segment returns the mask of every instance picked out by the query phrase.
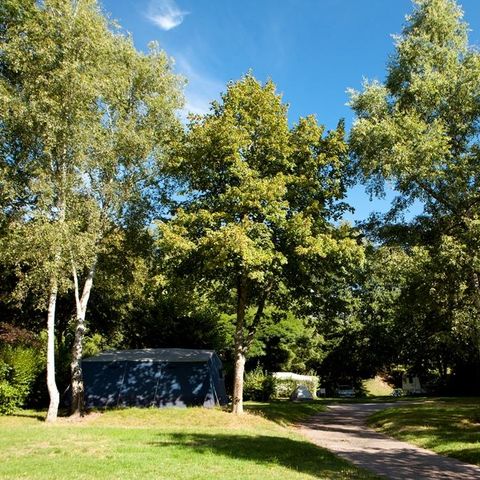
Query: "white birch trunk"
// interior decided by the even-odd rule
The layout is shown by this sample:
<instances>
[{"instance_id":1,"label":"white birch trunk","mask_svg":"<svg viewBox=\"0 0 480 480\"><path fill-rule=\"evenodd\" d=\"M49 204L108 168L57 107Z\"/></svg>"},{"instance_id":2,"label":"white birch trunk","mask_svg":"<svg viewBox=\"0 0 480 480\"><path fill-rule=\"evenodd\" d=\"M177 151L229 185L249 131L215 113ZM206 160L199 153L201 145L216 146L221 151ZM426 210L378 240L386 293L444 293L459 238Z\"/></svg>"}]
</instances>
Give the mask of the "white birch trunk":
<instances>
[{"instance_id":1,"label":"white birch trunk","mask_svg":"<svg viewBox=\"0 0 480 480\"><path fill-rule=\"evenodd\" d=\"M58 290L58 286L56 280L53 280L49 298L47 320L47 385L50 401L46 421L49 422L55 422L58 414L59 398L59 394L55 378L55 338L54 334L55 328L55 313Z\"/></svg>"},{"instance_id":2,"label":"white birch trunk","mask_svg":"<svg viewBox=\"0 0 480 480\"><path fill-rule=\"evenodd\" d=\"M89 271L85 281L81 297L79 291L78 275L75 266L73 266L73 275L75 291L76 309L76 320L74 341L72 349L71 372L71 392L72 398L71 415L83 415L84 411L84 389L83 374L81 364L83 353L83 344L85 333L85 322L87 306L92 288L96 261L95 261Z\"/></svg>"}]
</instances>

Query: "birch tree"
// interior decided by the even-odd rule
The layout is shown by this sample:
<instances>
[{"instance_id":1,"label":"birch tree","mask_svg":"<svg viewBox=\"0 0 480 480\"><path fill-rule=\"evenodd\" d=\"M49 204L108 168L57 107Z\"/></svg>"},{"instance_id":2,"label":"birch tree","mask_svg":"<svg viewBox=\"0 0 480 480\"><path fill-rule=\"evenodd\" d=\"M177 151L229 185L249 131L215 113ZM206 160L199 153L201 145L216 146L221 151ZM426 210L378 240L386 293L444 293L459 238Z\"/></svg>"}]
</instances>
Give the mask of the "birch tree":
<instances>
[{"instance_id":1,"label":"birch tree","mask_svg":"<svg viewBox=\"0 0 480 480\"><path fill-rule=\"evenodd\" d=\"M32 1L9 1L2 7L1 88L2 134L5 139L3 143L2 164L12 182L10 203L4 207L10 214L9 237L20 241L7 243L19 267L23 284L36 280L36 286L44 284L47 310L48 347L47 352L47 381L50 399L47 421L54 421L57 415L59 396L55 382L54 345L55 306L59 290L65 287L65 258L70 227L66 223L69 204L75 181L78 158L85 147L85 128L97 119L91 107L95 97L95 82L101 55L93 51L91 39L101 42L104 37L105 22L97 13L93 2L76 3L54 0L38 4Z\"/></svg>"},{"instance_id":2,"label":"birch tree","mask_svg":"<svg viewBox=\"0 0 480 480\"><path fill-rule=\"evenodd\" d=\"M101 95L98 102L99 121L89 140L89 149L83 168L83 182L79 191L81 203L74 212L75 218L88 218L81 228L81 232L74 240L77 249L77 257L72 258L72 272L76 309L76 320L71 369L72 377L72 413L77 414L83 411L83 382L81 369L82 345L85 329L85 317L99 254L109 254L105 244L109 236L122 236L124 229L144 229L159 206L158 198L161 163L169 144L178 132L179 124L174 112L181 106L181 79L172 73L170 60L156 45L152 45L148 54L139 53L127 37L115 37L112 43L108 63L105 67ZM83 247L83 252L78 252L78 245Z\"/></svg>"},{"instance_id":3,"label":"birch tree","mask_svg":"<svg viewBox=\"0 0 480 480\"><path fill-rule=\"evenodd\" d=\"M30 287L42 292L40 303L47 309L48 329L47 381L51 402L46 420L53 421L57 415L59 396L55 383L54 352L55 307L59 291L74 290L76 315L72 368L73 412L81 411L83 388L80 365L85 317L97 261L105 236L126 225L128 218L139 220L146 208L156 164L156 154L161 152L166 134L175 122L173 112L180 104L178 79L170 72L170 63L164 53L153 47L147 56L136 51L130 38L121 35L103 16L95 0L47 0L43 2L8 0L0 7L1 46L0 50L1 154L1 180L5 186L2 206L3 220L7 234L3 239L7 258L16 265L20 280L17 290L19 296Z\"/></svg>"}]
</instances>

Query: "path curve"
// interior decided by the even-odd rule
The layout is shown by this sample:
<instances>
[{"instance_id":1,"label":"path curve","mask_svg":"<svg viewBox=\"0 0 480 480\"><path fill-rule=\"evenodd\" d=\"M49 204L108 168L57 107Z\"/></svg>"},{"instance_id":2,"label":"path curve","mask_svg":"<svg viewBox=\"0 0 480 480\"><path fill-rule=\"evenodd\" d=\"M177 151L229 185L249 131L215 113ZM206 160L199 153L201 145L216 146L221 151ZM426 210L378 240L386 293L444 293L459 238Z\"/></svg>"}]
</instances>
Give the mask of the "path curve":
<instances>
[{"instance_id":1,"label":"path curve","mask_svg":"<svg viewBox=\"0 0 480 480\"><path fill-rule=\"evenodd\" d=\"M401 441L396 440L376 432L366 426L366 420L368 416L377 411L399 405L399 403L360 403L356 404L342 404L328 406L326 412L317 415L297 426L300 432L315 444L331 451L343 458L365 469L393 480L480 480L480 467L465 463Z\"/></svg>"}]
</instances>

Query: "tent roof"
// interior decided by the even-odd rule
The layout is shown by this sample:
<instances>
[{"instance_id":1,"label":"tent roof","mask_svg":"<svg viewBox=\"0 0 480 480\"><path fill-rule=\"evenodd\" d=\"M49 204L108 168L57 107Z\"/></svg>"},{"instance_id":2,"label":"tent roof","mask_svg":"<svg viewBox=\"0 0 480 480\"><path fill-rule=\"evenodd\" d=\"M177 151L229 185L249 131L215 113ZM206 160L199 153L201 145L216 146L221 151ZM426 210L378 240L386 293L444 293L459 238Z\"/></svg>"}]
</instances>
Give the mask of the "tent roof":
<instances>
[{"instance_id":1,"label":"tent roof","mask_svg":"<svg viewBox=\"0 0 480 480\"><path fill-rule=\"evenodd\" d=\"M274 372L272 377L282 380L307 381L311 381L316 379L319 377L314 376L295 374L297 373L287 372Z\"/></svg>"},{"instance_id":2,"label":"tent roof","mask_svg":"<svg viewBox=\"0 0 480 480\"><path fill-rule=\"evenodd\" d=\"M152 361L175 362L207 362L215 353L214 351L206 350L169 348L167 349L148 349L126 350L114 350L103 352L95 356L84 359L83 362L103 362L126 361L132 361L145 362Z\"/></svg>"}]
</instances>

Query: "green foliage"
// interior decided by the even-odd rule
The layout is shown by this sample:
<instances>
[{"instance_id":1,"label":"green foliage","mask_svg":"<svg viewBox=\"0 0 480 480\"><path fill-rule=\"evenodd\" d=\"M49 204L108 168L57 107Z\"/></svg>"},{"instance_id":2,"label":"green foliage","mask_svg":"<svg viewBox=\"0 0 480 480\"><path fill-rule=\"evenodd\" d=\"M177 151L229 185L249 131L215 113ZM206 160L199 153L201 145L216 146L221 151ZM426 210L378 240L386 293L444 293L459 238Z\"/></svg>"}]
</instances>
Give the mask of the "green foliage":
<instances>
[{"instance_id":1,"label":"green foliage","mask_svg":"<svg viewBox=\"0 0 480 480\"><path fill-rule=\"evenodd\" d=\"M41 370L41 360L38 349L24 346L15 346L5 345L0 350L0 413L7 414L13 413L15 409L23 405L29 394L32 388L33 384Z\"/></svg>"},{"instance_id":2,"label":"green foliage","mask_svg":"<svg viewBox=\"0 0 480 480\"><path fill-rule=\"evenodd\" d=\"M73 361L81 358L85 316L96 270L117 255L124 261L124 252L117 248L127 233L141 238L154 213L164 206L157 198L161 179L159 168L172 137L180 127L175 111L182 106L182 80L173 73L171 59L153 43L145 54L137 50L132 39L107 18L96 0L47 0L40 2L8 0L7 5L0 8L0 110L2 114L0 129L0 182L2 186L0 224L0 260L12 271L16 281L11 296L21 303L32 296L38 311L46 311L48 299L51 313L55 311L57 295L66 296L74 290L77 324L74 338ZM53 352L55 320L51 314L49 325L49 391L54 392ZM145 271L136 255L133 273L141 276ZM72 387L81 381L81 369L72 369L76 377ZM66 332L69 317L57 321ZM75 406L77 395L81 388L71 388Z\"/></svg>"},{"instance_id":3,"label":"green foliage","mask_svg":"<svg viewBox=\"0 0 480 480\"><path fill-rule=\"evenodd\" d=\"M13 386L8 382L0 379L0 414L13 414L16 410L22 403L24 396L23 389L17 386Z\"/></svg>"},{"instance_id":4,"label":"green foliage","mask_svg":"<svg viewBox=\"0 0 480 480\"><path fill-rule=\"evenodd\" d=\"M84 350L83 356L88 357L93 356L99 353L103 350L107 350L109 348L105 348L105 340L99 333L95 333L86 337L84 341Z\"/></svg>"},{"instance_id":5,"label":"green foliage","mask_svg":"<svg viewBox=\"0 0 480 480\"><path fill-rule=\"evenodd\" d=\"M281 371L293 371L299 373L305 373L318 366L324 355L324 339L316 330L314 326L307 324L307 320L292 313L270 308L265 311L264 322L259 328L255 339L252 344L248 357L248 365L254 365L260 363L264 369L270 372Z\"/></svg>"},{"instance_id":6,"label":"green foliage","mask_svg":"<svg viewBox=\"0 0 480 480\"><path fill-rule=\"evenodd\" d=\"M6 260L17 268L18 281L17 296L22 299L28 289L40 287L39 301L46 298L41 289L54 273L64 289L70 288L72 262L81 277L84 268L94 264L99 254L109 248L103 241L106 236L119 236L119 225L140 227L152 211L151 190L159 177L158 166L166 139L178 125L174 112L181 104L180 81L171 71L171 64L166 54L153 45L147 54L137 52L131 38L120 33L101 12L96 0L76 2L49 0L29 5L29 14L25 15L25 8L13 1L4 13L8 16L0 22L6 27L2 38L0 82L0 102L2 113L0 163L10 195L2 206L8 213L8 235L1 239Z\"/></svg>"},{"instance_id":7,"label":"green foliage","mask_svg":"<svg viewBox=\"0 0 480 480\"><path fill-rule=\"evenodd\" d=\"M246 373L244 384L244 391L245 399L256 401L269 401L274 396L275 390L275 379L269 374L264 372L259 364L254 370Z\"/></svg>"},{"instance_id":8,"label":"green foliage","mask_svg":"<svg viewBox=\"0 0 480 480\"><path fill-rule=\"evenodd\" d=\"M250 304L255 305L262 292L279 291L286 280L287 256L294 256L298 265L299 260L333 258L352 262L360 253L347 228L337 230L326 222L327 218L344 207L336 203L344 194L345 147L342 126L322 138L323 129L311 118L302 120L289 131L285 108L272 82L262 85L249 74L237 82L230 84L221 104L213 104L211 113L193 119L182 145L168 167L169 173L181 181L184 198L171 221L159 224L159 244L171 269L189 268L192 278L203 278L222 290L225 299L235 285L239 274L247 278Z\"/></svg>"},{"instance_id":9,"label":"green foliage","mask_svg":"<svg viewBox=\"0 0 480 480\"><path fill-rule=\"evenodd\" d=\"M468 44L468 28L463 19L463 13L455 0L422 0L416 2L402 34L396 38L396 50L389 64L385 84L366 82L362 92L352 92L351 104L357 116L350 138L351 151L360 175L373 193L382 194L386 182L390 182L399 194L388 216L372 218L367 228L375 239L394 249L382 249L386 259L390 255L393 267L376 276L377 282L384 285L378 296L372 288L370 313L376 316L386 306L387 322L377 319L385 333L390 332L396 339L399 360L419 373L434 372L445 380L449 368L460 374L467 364L480 366L480 316L479 201L479 159L480 110L478 100L480 84L480 52ZM423 202L425 212L409 224L394 221L415 201Z\"/></svg>"},{"instance_id":10,"label":"green foliage","mask_svg":"<svg viewBox=\"0 0 480 480\"><path fill-rule=\"evenodd\" d=\"M478 108L476 94L480 64L478 51L468 48L466 32L468 28L462 20L462 13L454 0L429 0L418 2L403 32L396 40L396 53L390 62L386 84L366 83L363 92L352 92L352 105L358 117L351 134L351 148L362 169L363 175L378 189L385 180L394 181L396 189L409 199L421 199L431 212L440 209L445 213L465 213L466 200L475 194L475 188L468 180L477 168L476 161L470 154L476 150Z\"/></svg>"},{"instance_id":11,"label":"green foliage","mask_svg":"<svg viewBox=\"0 0 480 480\"><path fill-rule=\"evenodd\" d=\"M258 329L264 324L270 308L295 312L298 319L313 316L317 298L324 298L323 283L336 276L342 277L363 261L363 247L357 242L355 230L346 224L334 224L346 207L342 201L348 181L347 154L343 122L334 130L326 133L313 117L302 119L293 127L289 128L286 107L271 80L262 85L249 73L236 82L230 83L220 102L214 102L208 114L193 117L178 148L165 167L165 173L178 182L177 207L170 218L158 224L158 244L166 270L166 289L172 289L181 278L196 295L206 296L220 305L226 314L235 314L235 337L236 359L247 356ZM241 394L234 393L234 407L238 402Z\"/></svg>"}]
</instances>

